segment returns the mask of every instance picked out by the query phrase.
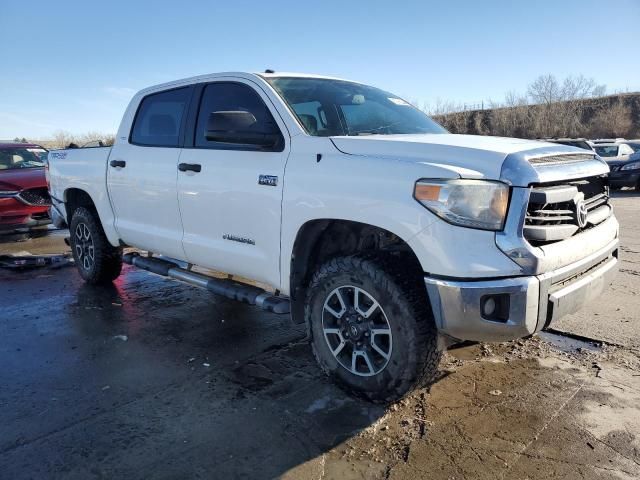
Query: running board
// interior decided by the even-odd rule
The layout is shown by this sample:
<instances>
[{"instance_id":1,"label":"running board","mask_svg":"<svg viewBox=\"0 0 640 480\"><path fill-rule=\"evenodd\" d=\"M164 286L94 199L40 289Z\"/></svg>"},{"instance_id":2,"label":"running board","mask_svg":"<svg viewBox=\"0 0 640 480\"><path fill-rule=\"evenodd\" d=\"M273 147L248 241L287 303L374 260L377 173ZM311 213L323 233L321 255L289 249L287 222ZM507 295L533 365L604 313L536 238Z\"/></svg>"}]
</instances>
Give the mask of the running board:
<instances>
[{"instance_id":1,"label":"running board","mask_svg":"<svg viewBox=\"0 0 640 480\"><path fill-rule=\"evenodd\" d=\"M290 312L290 302L288 298L275 295L257 287L226 279L219 279L182 268L177 263L164 259L140 256L137 252L123 254L123 262L162 276L167 276L197 286L204 288L216 294L251 305L255 305L265 310L278 314L286 314Z\"/></svg>"}]
</instances>

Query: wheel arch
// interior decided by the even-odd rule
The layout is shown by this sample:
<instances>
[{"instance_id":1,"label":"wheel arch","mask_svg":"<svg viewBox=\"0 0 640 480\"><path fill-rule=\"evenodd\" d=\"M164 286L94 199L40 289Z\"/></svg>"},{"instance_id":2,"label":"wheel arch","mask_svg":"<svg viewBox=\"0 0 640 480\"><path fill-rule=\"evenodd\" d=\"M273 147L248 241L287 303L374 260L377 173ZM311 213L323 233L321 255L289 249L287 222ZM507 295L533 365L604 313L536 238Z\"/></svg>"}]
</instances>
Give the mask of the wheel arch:
<instances>
[{"instance_id":1,"label":"wheel arch","mask_svg":"<svg viewBox=\"0 0 640 480\"><path fill-rule=\"evenodd\" d=\"M67 219L67 223L70 224L71 219L76 209L80 207L85 207L97 211L96 208L95 203L89 194L84 190L77 188L70 188L64 191L64 201Z\"/></svg>"},{"instance_id":2,"label":"wheel arch","mask_svg":"<svg viewBox=\"0 0 640 480\"><path fill-rule=\"evenodd\" d=\"M89 192L84 189L76 187L70 187L65 190L63 196L64 201L67 225L71 224L73 214L78 207L85 207L92 211L95 215L109 241L113 246L119 246L120 240L113 226L113 214L107 200L98 195L96 200Z\"/></svg>"},{"instance_id":3,"label":"wheel arch","mask_svg":"<svg viewBox=\"0 0 640 480\"><path fill-rule=\"evenodd\" d=\"M410 266L411 271L416 274L422 273L422 267L414 251L404 239L392 232L379 226L343 219L314 219L306 222L299 228L294 241L290 258L289 291L291 302L291 315L294 323L304 323L304 306L306 291L312 276L317 267L331 258L359 253L376 252L392 253L397 255Z\"/></svg>"}]
</instances>

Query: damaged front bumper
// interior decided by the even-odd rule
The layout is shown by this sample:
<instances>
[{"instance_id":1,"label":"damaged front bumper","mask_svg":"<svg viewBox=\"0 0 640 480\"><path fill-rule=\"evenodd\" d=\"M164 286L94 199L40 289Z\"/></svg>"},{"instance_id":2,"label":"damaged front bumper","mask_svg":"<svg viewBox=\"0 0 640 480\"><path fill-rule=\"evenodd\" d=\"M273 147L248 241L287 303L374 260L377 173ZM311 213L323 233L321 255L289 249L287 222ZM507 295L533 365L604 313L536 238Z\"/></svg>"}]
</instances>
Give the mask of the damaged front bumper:
<instances>
[{"instance_id":1,"label":"damaged front bumper","mask_svg":"<svg viewBox=\"0 0 640 480\"><path fill-rule=\"evenodd\" d=\"M486 280L465 280L424 277L437 326L441 333L459 340L490 341L502 341L528 336L547 327L554 321L563 316L577 311L590 301L599 296L612 281L618 268L618 238L605 247L581 260L549 272L537 275Z\"/></svg>"}]
</instances>

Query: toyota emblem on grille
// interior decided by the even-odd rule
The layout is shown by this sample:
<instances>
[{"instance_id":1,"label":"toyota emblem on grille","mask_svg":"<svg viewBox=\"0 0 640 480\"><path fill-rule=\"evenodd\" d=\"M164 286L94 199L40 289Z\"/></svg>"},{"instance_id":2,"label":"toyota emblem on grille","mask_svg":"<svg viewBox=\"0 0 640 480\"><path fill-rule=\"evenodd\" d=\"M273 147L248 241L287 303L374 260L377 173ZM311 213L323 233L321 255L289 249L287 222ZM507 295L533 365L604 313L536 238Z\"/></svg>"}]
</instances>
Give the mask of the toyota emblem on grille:
<instances>
[{"instance_id":1,"label":"toyota emblem on grille","mask_svg":"<svg viewBox=\"0 0 640 480\"><path fill-rule=\"evenodd\" d=\"M584 228L587 224L587 219L588 213L586 205L584 200L579 200L576 204L576 219L579 227Z\"/></svg>"}]
</instances>

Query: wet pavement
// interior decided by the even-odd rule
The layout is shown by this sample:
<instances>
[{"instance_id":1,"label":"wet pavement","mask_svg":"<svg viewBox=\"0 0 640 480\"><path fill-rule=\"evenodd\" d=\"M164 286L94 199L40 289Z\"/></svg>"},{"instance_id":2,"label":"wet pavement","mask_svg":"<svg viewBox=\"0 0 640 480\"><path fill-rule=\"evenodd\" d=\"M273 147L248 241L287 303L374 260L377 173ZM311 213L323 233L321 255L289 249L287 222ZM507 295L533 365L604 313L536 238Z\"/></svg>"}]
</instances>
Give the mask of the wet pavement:
<instances>
[{"instance_id":1,"label":"wet pavement","mask_svg":"<svg viewBox=\"0 0 640 480\"><path fill-rule=\"evenodd\" d=\"M623 272L603 301L584 313L578 329L569 320L560 330L594 339L585 341L554 335L492 345L470 345L450 350L441 364L441 376L430 390L419 390L397 404L381 407L352 399L325 379L315 364L302 327L292 325L289 319L212 295L206 291L128 267L112 287L87 287L72 268L42 268L19 272L0 270L0 366L0 479L79 478L285 478L289 479L410 478L640 478L640 359L637 349L638 309L626 311L640 294L640 276ZM63 232L52 232L48 237L0 244L0 253L49 253L66 251ZM640 199L630 194L620 198L623 229L640 231L640 222L631 203ZM622 235L625 248L640 252L636 235ZM640 258L630 257L624 269L637 269ZM599 335L603 319L616 325Z\"/></svg>"},{"instance_id":2,"label":"wet pavement","mask_svg":"<svg viewBox=\"0 0 640 480\"><path fill-rule=\"evenodd\" d=\"M320 375L304 339L304 329L292 326L287 316L278 316L212 296L208 292L128 268L111 289L84 285L72 267L51 272L46 269L22 273L2 272L4 304L0 316L1 356L3 368L0 372L0 462L3 478L44 478L60 476L67 478L182 478L189 477L252 478L272 478L321 453L377 419L384 410L348 398Z\"/></svg>"}]
</instances>

